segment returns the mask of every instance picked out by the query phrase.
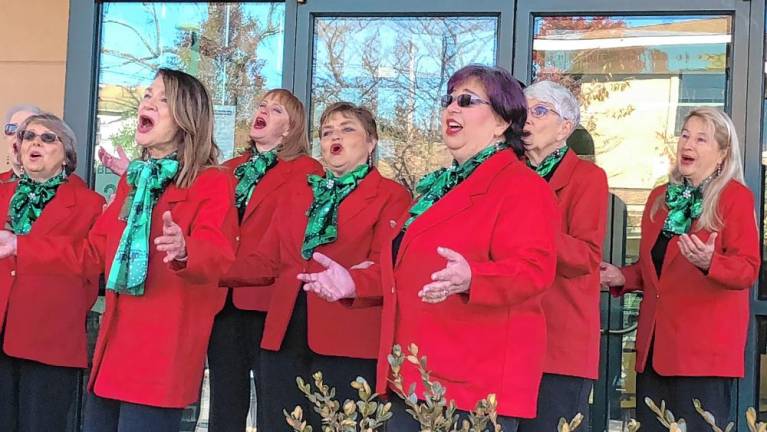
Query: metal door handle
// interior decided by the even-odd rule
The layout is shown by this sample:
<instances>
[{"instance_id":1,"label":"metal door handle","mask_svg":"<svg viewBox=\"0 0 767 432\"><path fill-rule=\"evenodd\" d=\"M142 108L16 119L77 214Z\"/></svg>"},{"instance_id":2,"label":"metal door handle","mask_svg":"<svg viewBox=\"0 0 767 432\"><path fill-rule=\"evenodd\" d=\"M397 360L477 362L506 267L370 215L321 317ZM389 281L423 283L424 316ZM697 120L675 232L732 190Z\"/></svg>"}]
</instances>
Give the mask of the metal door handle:
<instances>
[{"instance_id":1,"label":"metal door handle","mask_svg":"<svg viewBox=\"0 0 767 432\"><path fill-rule=\"evenodd\" d=\"M638 325L638 323L629 326L621 329L601 329L601 334L618 335L622 335L627 334L637 329Z\"/></svg>"}]
</instances>

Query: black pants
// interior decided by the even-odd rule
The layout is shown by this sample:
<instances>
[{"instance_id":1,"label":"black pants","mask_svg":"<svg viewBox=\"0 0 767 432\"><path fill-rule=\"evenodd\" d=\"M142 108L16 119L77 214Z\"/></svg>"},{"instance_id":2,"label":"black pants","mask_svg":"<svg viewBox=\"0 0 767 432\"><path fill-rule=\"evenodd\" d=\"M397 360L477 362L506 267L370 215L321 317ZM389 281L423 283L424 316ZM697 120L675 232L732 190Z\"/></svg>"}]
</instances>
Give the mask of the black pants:
<instances>
[{"instance_id":1,"label":"black pants","mask_svg":"<svg viewBox=\"0 0 767 432\"><path fill-rule=\"evenodd\" d=\"M384 432L411 432L421 430L420 424L406 411L407 406L401 398L390 392L389 395L389 400L392 404L391 411L393 415L389 421L385 423ZM519 424L518 419L512 417L502 416L498 415L497 420L503 431L504 432L517 432ZM456 410L460 417L459 422L469 417L467 411ZM548 432L542 430L538 432Z\"/></svg>"},{"instance_id":2,"label":"black pants","mask_svg":"<svg viewBox=\"0 0 767 432\"><path fill-rule=\"evenodd\" d=\"M278 431L287 429L283 410L291 412L296 405L302 406L305 418L315 431L321 430L321 420L296 384L296 377L300 376L307 382L313 384L312 374L317 371L322 371L325 384L336 389L336 398L342 405L345 399L358 399L358 394L349 385L357 376L361 376L375 389L375 360L328 356L313 353L308 347L307 333L306 295L302 290L298 297L280 352L263 350L261 354L261 383L266 394L265 398L258 402L259 420L264 422L257 427L259 431Z\"/></svg>"},{"instance_id":3,"label":"black pants","mask_svg":"<svg viewBox=\"0 0 767 432\"><path fill-rule=\"evenodd\" d=\"M257 404L261 405L263 398L261 392L262 386L259 378L260 364L260 345L266 312L241 310L233 306L231 288L224 308L215 318L208 350L208 357L210 384L210 407L208 432L241 432L245 430L247 417L250 405L251 375L252 369L255 382ZM262 411L259 405L258 414Z\"/></svg>"},{"instance_id":4,"label":"black pants","mask_svg":"<svg viewBox=\"0 0 767 432\"><path fill-rule=\"evenodd\" d=\"M125 402L102 398L90 392L86 395L85 414L85 419L82 432L179 432L183 408L163 408Z\"/></svg>"},{"instance_id":5,"label":"black pants","mask_svg":"<svg viewBox=\"0 0 767 432\"><path fill-rule=\"evenodd\" d=\"M67 427L68 414L75 398L80 375L80 369L67 367L52 366L33 361L8 356L0 349L0 432L34 432L65 431ZM3 341L2 335L0 335L0 348Z\"/></svg>"},{"instance_id":6,"label":"black pants","mask_svg":"<svg viewBox=\"0 0 767 432\"><path fill-rule=\"evenodd\" d=\"M699 399L705 409L713 414L718 426L723 428L730 422L735 420L734 415L733 399L735 382L735 378L712 377L660 376L652 366L652 348L644 372L637 374L636 380L637 396L637 419L642 425L641 432L663 432L667 431L656 418L655 414L650 410L644 402L645 397L650 397L659 407L662 400L666 400L666 405L676 418L684 418L687 424L687 431L709 431L710 427L695 410L693 403L693 398Z\"/></svg>"},{"instance_id":7,"label":"black pants","mask_svg":"<svg viewBox=\"0 0 767 432\"><path fill-rule=\"evenodd\" d=\"M520 419L518 432L556 431L560 418L565 418L569 422L579 413L584 416L581 428L585 430L589 420L589 396L594 383L591 379L554 374L543 374L538 397L537 415L536 419Z\"/></svg>"}]
</instances>

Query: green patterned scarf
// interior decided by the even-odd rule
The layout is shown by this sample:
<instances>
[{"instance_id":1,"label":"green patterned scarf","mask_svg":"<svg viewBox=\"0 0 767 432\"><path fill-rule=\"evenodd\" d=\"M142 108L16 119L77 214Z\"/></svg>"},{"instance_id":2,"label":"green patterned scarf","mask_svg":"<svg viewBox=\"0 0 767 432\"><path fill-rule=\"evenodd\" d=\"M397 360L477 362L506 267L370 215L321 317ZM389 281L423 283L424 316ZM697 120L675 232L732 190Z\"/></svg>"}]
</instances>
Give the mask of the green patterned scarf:
<instances>
[{"instance_id":1,"label":"green patterned scarf","mask_svg":"<svg viewBox=\"0 0 767 432\"><path fill-rule=\"evenodd\" d=\"M277 161L277 156L275 151L259 152L253 145L252 154L248 161L244 162L235 169L234 174L238 181L235 191L235 204L237 208L241 210L245 208L249 202L256 184L261 180L269 169L276 165Z\"/></svg>"},{"instance_id":2,"label":"green patterned scarf","mask_svg":"<svg viewBox=\"0 0 767 432\"><path fill-rule=\"evenodd\" d=\"M313 191L313 201L307 213L308 220L301 252L304 259L310 259L316 247L323 244L331 243L337 239L338 231L337 225L338 221L338 210L341 203L350 193L354 191L362 179L366 176L370 169L370 165L364 164L347 173L340 177L336 177L328 170L325 177L314 175L308 176L308 182Z\"/></svg>"},{"instance_id":3,"label":"green patterned scarf","mask_svg":"<svg viewBox=\"0 0 767 432\"><path fill-rule=\"evenodd\" d=\"M130 163L127 172L127 182L132 188L131 192L125 201L128 207L127 223L122 235L107 281L107 289L123 294L138 296L143 295L148 266L150 245L149 237L151 228L152 210L165 188L174 178L179 168L179 163L175 154L162 159L135 160Z\"/></svg>"},{"instance_id":4,"label":"green patterned scarf","mask_svg":"<svg viewBox=\"0 0 767 432\"><path fill-rule=\"evenodd\" d=\"M527 162L527 166L537 172L541 177L546 178L558 165L567 153L568 146L564 145L553 152L544 158L539 165L535 166L528 158Z\"/></svg>"},{"instance_id":5,"label":"green patterned scarf","mask_svg":"<svg viewBox=\"0 0 767 432\"><path fill-rule=\"evenodd\" d=\"M507 143L498 143L498 144L487 147L460 165L454 160L451 166L447 168L441 168L424 176L418 183L416 187L416 192L420 195L418 199L409 210L410 217L403 226L403 230L406 230L415 219L425 212L452 189L471 175L480 164L499 151L509 147Z\"/></svg>"},{"instance_id":6,"label":"green patterned scarf","mask_svg":"<svg viewBox=\"0 0 767 432\"><path fill-rule=\"evenodd\" d=\"M16 189L11 199L9 206L8 221L13 232L18 235L28 234L31 229L33 224L40 216L47 203L53 199L59 186L66 182L66 175L63 169L61 173L43 182L37 182L33 180L24 173L20 178Z\"/></svg>"},{"instance_id":7,"label":"green patterned scarf","mask_svg":"<svg viewBox=\"0 0 767 432\"><path fill-rule=\"evenodd\" d=\"M701 216L703 209L703 192L705 187L716 175L712 175L705 180L696 188L685 178L681 184L668 183L665 197L665 203L668 209L668 214L665 220L663 228L663 233L668 237L687 233L690 229L694 220Z\"/></svg>"}]
</instances>

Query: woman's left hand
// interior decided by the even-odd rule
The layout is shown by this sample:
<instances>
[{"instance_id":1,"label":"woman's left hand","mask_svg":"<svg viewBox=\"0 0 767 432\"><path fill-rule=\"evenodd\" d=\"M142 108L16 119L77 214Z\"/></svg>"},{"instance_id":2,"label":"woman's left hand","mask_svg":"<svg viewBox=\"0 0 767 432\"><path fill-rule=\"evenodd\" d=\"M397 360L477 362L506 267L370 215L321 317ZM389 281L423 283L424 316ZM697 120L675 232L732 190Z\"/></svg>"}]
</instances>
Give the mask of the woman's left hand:
<instances>
[{"instance_id":1,"label":"woman's left hand","mask_svg":"<svg viewBox=\"0 0 767 432\"><path fill-rule=\"evenodd\" d=\"M154 242L158 251L167 253L162 262L168 263L174 260L183 261L187 260L187 252L185 246L185 241L183 233L180 227L173 220L170 211L166 211L163 215L163 234L156 238Z\"/></svg>"},{"instance_id":2,"label":"woman's left hand","mask_svg":"<svg viewBox=\"0 0 767 432\"><path fill-rule=\"evenodd\" d=\"M690 235L684 234L680 235L678 243L681 254L691 263L702 270L707 271L710 267L715 247L715 241L717 237L718 233L712 233L705 244L694 234Z\"/></svg>"},{"instance_id":3,"label":"woman's left hand","mask_svg":"<svg viewBox=\"0 0 767 432\"><path fill-rule=\"evenodd\" d=\"M465 258L460 254L450 249L443 247L439 247L436 252L447 260L445 268L437 272L433 273L431 277L433 282L427 284L419 291L418 295L424 302L431 303L438 303L444 301L449 295L468 292L471 281L471 269Z\"/></svg>"}]
</instances>

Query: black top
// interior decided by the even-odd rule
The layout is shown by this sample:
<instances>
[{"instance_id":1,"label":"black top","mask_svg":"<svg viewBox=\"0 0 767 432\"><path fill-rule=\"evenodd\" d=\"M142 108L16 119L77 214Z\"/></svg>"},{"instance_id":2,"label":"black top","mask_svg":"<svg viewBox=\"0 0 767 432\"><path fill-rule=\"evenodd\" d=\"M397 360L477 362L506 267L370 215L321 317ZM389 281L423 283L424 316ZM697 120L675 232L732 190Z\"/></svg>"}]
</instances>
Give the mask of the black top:
<instances>
[{"instance_id":1,"label":"black top","mask_svg":"<svg viewBox=\"0 0 767 432\"><path fill-rule=\"evenodd\" d=\"M405 231L403 230L399 232L399 234L393 239L392 244L392 266L396 263L396 259L405 233Z\"/></svg>"},{"instance_id":2,"label":"black top","mask_svg":"<svg viewBox=\"0 0 767 432\"><path fill-rule=\"evenodd\" d=\"M660 277L662 270L663 263L666 253L668 245L673 236L665 234L663 231L661 231L651 251L651 255L652 259L658 278Z\"/></svg>"}]
</instances>

